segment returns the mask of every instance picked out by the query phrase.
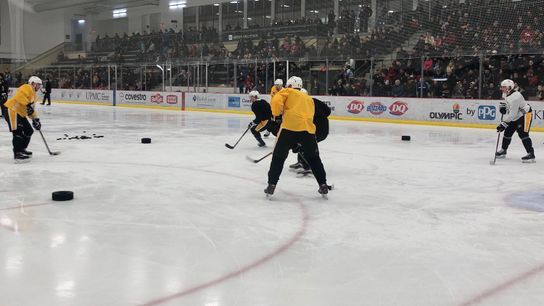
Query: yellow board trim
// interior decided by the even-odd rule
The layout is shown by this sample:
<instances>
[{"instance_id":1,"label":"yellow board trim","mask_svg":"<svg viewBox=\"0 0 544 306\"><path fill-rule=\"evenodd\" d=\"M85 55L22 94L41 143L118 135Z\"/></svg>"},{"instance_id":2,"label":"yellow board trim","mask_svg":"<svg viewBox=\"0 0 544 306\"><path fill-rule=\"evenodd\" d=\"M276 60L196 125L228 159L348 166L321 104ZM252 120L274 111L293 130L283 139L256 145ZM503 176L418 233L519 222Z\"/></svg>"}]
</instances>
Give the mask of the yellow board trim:
<instances>
[{"instance_id":1,"label":"yellow board trim","mask_svg":"<svg viewBox=\"0 0 544 306\"><path fill-rule=\"evenodd\" d=\"M421 121L413 120L385 119L386 118L359 118L340 116L329 116L329 119L343 121L356 121L373 122L397 124L422 125L425 126L438 126L455 127L468 128L491 129L495 129L497 125L491 124L474 124L466 123L444 122ZM234 114L241 114L252 115L253 113L249 111L226 110L218 109L203 109L186 107L184 111L219 113ZM159 106L137 105L118 104L116 107L136 108L144 108L179 111L182 108L172 108ZM65 104L93 105L102 106L113 106L105 104L89 102L91 103L73 101L75 102L67 101L56 101L56 103ZM530 131L539 132L544 132L544 127L533 127Z\"/></svg>"}]
</instances>

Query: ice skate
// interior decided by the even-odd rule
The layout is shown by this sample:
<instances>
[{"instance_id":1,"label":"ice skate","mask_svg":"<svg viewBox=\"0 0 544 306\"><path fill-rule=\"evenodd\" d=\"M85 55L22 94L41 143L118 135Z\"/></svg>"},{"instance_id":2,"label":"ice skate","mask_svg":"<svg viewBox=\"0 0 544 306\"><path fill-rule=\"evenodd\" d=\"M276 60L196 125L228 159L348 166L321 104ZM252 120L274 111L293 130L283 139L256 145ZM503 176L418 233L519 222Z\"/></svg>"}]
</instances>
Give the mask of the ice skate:
<instances>
[{"instance_id":1,"label":"ice skate","mask_svg":"<svg viewBox=\"0 0 544 306\"><path fill-rule=\"evenodd\" d=\"M318 191L322 196L322 197L326 199L328 198L327 195L329 190L329 186L326 184L321 184L319 187Z\"/></svg>"},{"instance_id":2,"label":"ice skate","mask_svg":"<svg viewBox=\"0 0 544 306\"><path fill-rule=\"evenodd\" d=\"M33 154L31 151L28 151L25 149L24 149L19 152L27 156L31 157Z\"/></svg>"},{"instance_id":3,"label":"ice skate","mask_svg":"<svg viewBox=\"0 0 544 306\"><path fill-rule=\"evenodd\" d=\"M535 157L534 153L528 153L527 155L521 158L522 159L522 163L535 163L536 161L535 162Z\"/></svg>"},{"instance_id":4,"label":"ice skate","mask_svg":"<svg viewBox=\"0 0 544 306\"><path fill-rule=\"evenodd\" d=\"M299 162L295 163L291 165L289 165L289 168L292 169L299 169L303 167L304 166L300 163Z\"/></svg>"},{"instance_id":5,"label":"ice skate","mask_svg":"<svg viewBox=\"0 0 544 306\"><path fill-rule=\"evenodd\" d=\"M501 149L495 153L496 158L499 159L504 159L506 157L507 151L503 149Z\"/></svg>"},{"instance_id":6,"label":"ice skate","mask_svg":"<svg viewBox=\"0 0 544 306\"><path fill-rule=\"evenodd\" d=\"M15 153L14 154L14 159L16 164L22 163L26 163L30 161L30 157L29 156L24 154L21 152L17 152Z\"/></svg>"},{"instance_id":7,"label":"ice skate","mask_svg":"<svg viewBox=\"0 0 544 306\"><path fill-rule=\"evenodd\" d=\"M277 185L270 184L269 183L267 187L264 191L266 195L267 198L270 198L274 193L276 186Z\"/></svg>"}]
</instances>

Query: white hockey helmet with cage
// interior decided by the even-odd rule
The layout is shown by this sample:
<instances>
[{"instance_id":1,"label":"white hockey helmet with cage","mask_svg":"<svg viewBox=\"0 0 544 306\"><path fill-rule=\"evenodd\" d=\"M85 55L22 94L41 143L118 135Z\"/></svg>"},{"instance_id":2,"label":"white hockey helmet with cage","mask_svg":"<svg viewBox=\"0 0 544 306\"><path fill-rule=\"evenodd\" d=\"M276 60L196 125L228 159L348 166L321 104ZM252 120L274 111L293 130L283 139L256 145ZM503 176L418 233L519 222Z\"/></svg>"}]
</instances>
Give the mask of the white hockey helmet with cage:
<instances>
[{"instance_id":1,"label":"white hockey helmet with cage","mask_svg":"<svg viewBox=\"0 0 544 306\"><path fill-rule=\"evenodd\" d=\"M39 77L35 76L31 76L28 81L28 84L38 84L42 85L42 81Z\"/></svg>"},{"instance_id":2,"label":"white hockey helmet with cage","mask_svg":"<svg viewBox=\"0 0 544 306\"><path fill-rule=\"evenodd\" d=\"M303 83L301 78L296 76L292 76L292 77L288 79L286 84L287 86L288 87L296 89L299 89L303 87Z\"/></svg>"},{"instance_id":3,"label":"white hockey helmet with cage","mask_svg":"<svg viewBox=\"0 0 544 306\"><path fill-rule=\"evenodd\" d=\"M254 98L259 99L259 95L260 95L258 91L256 90L252 90L249 94L250 97L256 97Z\"/></svg>"},{"instance_id":4,"label":"white hockey helmet with cage","mask_svg":"<svg viewBox=\"0 0 544 306\"><path fill-rule=\"evenodd\" d=\"M506 79L502 81L500 85L501 87L505 87L509 89L507 90L513 90L515 87L515 82L510 79Z\"/></svg>"},{"instance_id":5,"label":"white hockey helmet with cage","mask_svg":"<svg viewBox=\"0 0 544 306\"><path fill-rule=\"evenodd\" d=\"M284 86L283 85L283 80L281 79L276 79L274 83L274 85Z\"/></svg>"}]
</instances>

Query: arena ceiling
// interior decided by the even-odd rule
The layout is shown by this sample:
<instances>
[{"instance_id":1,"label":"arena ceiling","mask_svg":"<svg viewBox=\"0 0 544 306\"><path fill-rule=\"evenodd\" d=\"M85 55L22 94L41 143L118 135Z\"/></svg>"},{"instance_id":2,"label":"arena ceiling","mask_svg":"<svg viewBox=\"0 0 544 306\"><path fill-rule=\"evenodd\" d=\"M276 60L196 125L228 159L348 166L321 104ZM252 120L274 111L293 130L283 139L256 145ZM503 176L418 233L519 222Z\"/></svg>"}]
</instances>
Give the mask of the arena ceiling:
<instances>
[{"instance_id":1,"label":"arena ceiling","mask_svg":"<svg viewBox=\"0 0 544 306\"><path fill-rule=\"evenodd\" d=\"M41 12L74 7L82 7L89 13L97 13L118 8L132 8L146 6L158 6L162 0L26 0L26 3L30 5L35 12ZM223 2L229 2L233 0L185 0L188 7L189 6L205 5ZM178 0L183 2L184 0ZM16 1L18 0L11 0Z\"/></svg>"},{"instance_id":2,"label":"arena ceiling","mask_svg":"<svg viewBox=\"0 0 544 306\"><path fill-rule=\"evenodd\" d=\"M76 7L81 7L90 12L98 12L110 10L117 8L131 8L151 5L155 6L159 5L160 0L54 0L56 1L48 0L27 0L27 3L31 4L35 12L41 12Z\"/></svg>"}]
</instances>

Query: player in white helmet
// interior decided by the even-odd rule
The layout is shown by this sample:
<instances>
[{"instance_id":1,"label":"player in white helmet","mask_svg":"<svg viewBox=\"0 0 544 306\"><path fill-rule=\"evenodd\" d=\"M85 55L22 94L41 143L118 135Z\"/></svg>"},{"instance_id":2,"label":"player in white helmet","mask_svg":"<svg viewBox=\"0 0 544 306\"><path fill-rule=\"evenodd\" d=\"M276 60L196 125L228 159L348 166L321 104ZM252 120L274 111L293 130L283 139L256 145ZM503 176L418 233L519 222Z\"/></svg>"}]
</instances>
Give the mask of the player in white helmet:
<instances>
[{"instance_id":1,"label":"player in white helmet","mask_svg":"<svg viewBox=\"0 0 544 306\"><path fill-rule=\"evenodd\" d=\"M504 100L500 104L499 110L502 115L502 121L497 127L498 132L504 132L501 149L496 154L496 158L504 158L506 155L514 132L517 132L528 155L522 157L522 162L527 163L535 162L534 150L529 133L532 122L532 110L530 106L525 100L521 93L516 90L516 85L511 79L506 79L501 82L501 89Z\"/></svg>"},{"instance_id":2,"label":"player in white helmet","mask_svg":"<svg viewBox=\"0 0 544 306\"><path fill-rule=\"evenodd\" d=\"M41 130L41 124L36 112L34 111L34 107L37 97L36 93L40 90L42 83L41 79L35 76L29 78L28 83L19 87L15 95L10 99L8 99L2 107L3 114L13 135L13 146L14 158L17 163L31 158L32 152L26 150L30 142L33 131L32 127L37 130ZM31 118L32 120L32 126L30 124L27 117Z\"/></svg>"},{"instance_id":3,"label":"player in white helmet","mask_svg":"<svg viewBox=\"0 0 544 306\"><path fill-rule=\"evenodd\" d=\"M290 149L300 143L305 157L309 164L319 186L318 192L325 197L330 187L327 185L326 174L324 167L320 158L316 138L316 127L313 121L314 113L314 103L311 97L301 91L302 85L302 79L293 75L287 82L287 87L276 94L271 100L272 114L275 117L282 115L283 117L281 127L273 153L268 176L268 186L264 191L267 196L273 195L274 191Z\"/></svg>"},{"instance_id":4,"label":"player in white helmet","mask_svg":"<svg viewBox=\"0 0 544 306\"><path fill-rule=\"evenodd\" d=\"M251 109L255 115L255 119L249 123L248 127L250 128L251 132L254 136L258 142L258 146L261 147L265 146L266 144L263 140L260 133L263 131L267 131L271 128L273 124L272 120L272 114L270 105L265 99L260 99L260 95L258 91L254 90L249 93L250 101L252 102Z\"/></svg>"},{"instance_id":5,"label":"player in white helmet","mask_svg":"<svg viewBox=\"0 0 544 306\"><path fill-rule=\"evenodd\" d=\"M281 79L276 79L273 86L272 86L270 94L272 98L277 92L279 92L282 88L283 90L283 80Z\"/></svg>"},{"instance_id":6,"label":"player in white helmet","mask_svg":"<svg viewBox=\"0 0 544 306\"><path fill-rule=\"evenodd\" d=\"M271 98L278 92L283 89L283 80L281 79L276 79L273 86L272 87L270 92ZM270 134L271 133L267 130L264 134L264 137L267 138Z\"/></svg>"}]
</instances>

